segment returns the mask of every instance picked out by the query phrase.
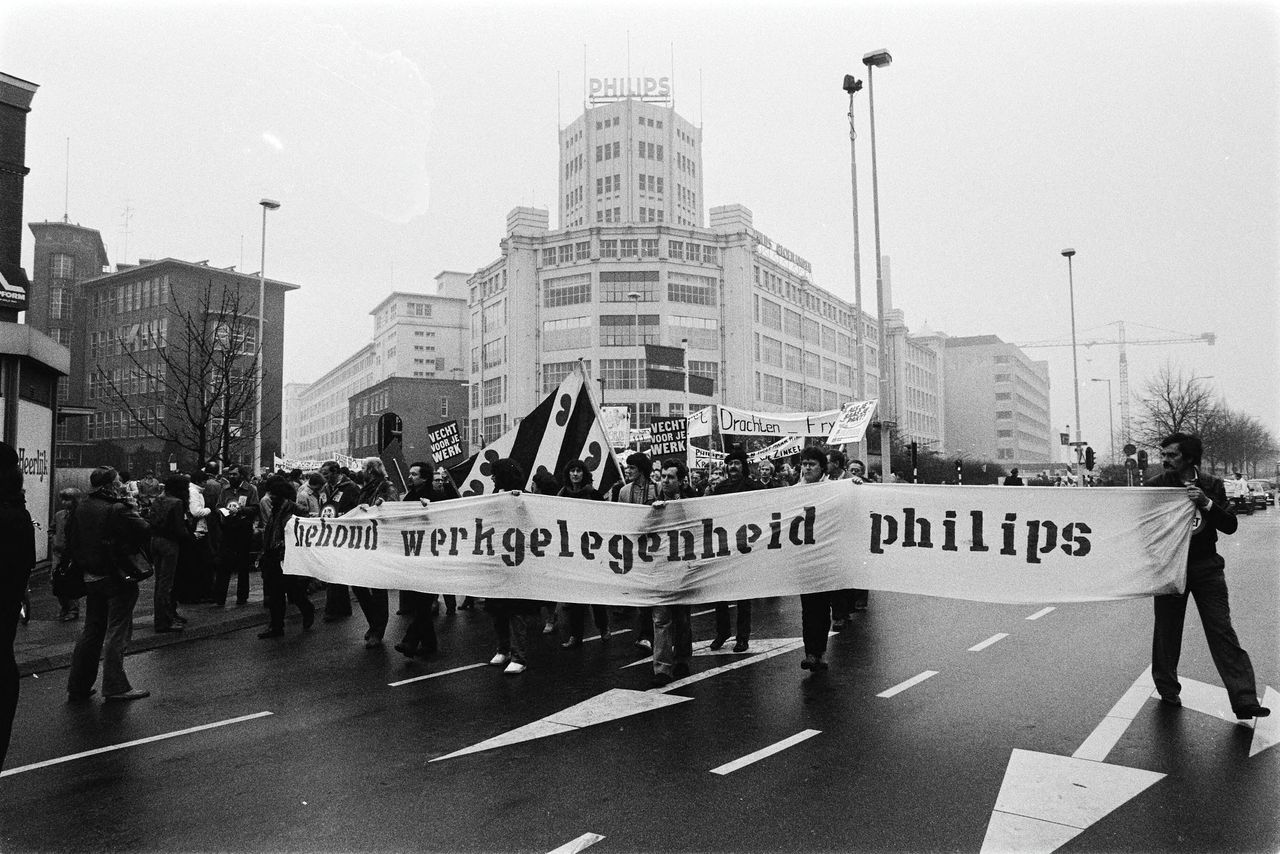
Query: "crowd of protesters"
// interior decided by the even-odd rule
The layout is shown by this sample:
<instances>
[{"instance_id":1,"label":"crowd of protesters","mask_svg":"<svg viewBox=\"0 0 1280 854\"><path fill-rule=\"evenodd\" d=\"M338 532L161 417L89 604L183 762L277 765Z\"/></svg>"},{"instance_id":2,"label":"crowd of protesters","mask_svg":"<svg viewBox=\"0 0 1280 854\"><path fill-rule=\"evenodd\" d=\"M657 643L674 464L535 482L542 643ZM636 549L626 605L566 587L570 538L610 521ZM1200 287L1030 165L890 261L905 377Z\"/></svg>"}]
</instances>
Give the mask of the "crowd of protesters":
<instances>
[{"instance_id":1,"label":"crowd of protesters","mask_svg":"<svg viewBox=\"0 0 1280 854\"><path fill-rule=\"evenodd\" d=\"M269 621L259 639L283 637L288 605L300 610L302 631L312 630L317 612L309 594L324 586L324 622L351 618L353 592L366 622L365 647L381 648L390 618L390 591L317 582L282 572L290 517L338 517L354 509L403 500L428 504L458 497L449 473L425 461L410 464L403 496L376 456L353 472L330 460L308 477L301 470L257 476L212 460L191 475L173 474L160 483L150 472L137 481L109 466L94 469L85 490L62 489L50 533L51 579L63 621L85 620L68 669L67 694L72 701L88 700L102 670L102 693L108 702L148 698L149 691L132 686L124 668L140 581L154 573L153 630L158 633L181 632L187 621L181 609L196 606L226 609L234 576L237 607L248 604L252 570L260 571ZM638 450L625 458L624 478L603 492L592 483L592 471L581 461L571 461L558 477L542 472L530 480L515 460L501 458L492 466L495 491L529 491L576 499L649 505L763 489L802 487L827 480L871 481L864 463L836 450L810 445L792 460L752 462L742 449L733 449L715 469L688 470L683 459L654 459ZM24 499L15 450L0 442L0 529L15 568L0 578L4 658L0 664L0 763L9 739L17 697L17 667L11 652L34 558L34 530ZM589 611L601 640L610 638L610 608L600 604L488 598L483 607L490 616L496 651L489 663L519 675L528 667L533 633L555 634L563 613L566 651L582 646ZM1241 719L1269 714L1257 701L1251 667L1230 630L1221 565L1208 532L1198 530L1192 538L1192 556L1201 555L1210 579L1193 592L1203 615L1218 603L1200 599L1221 593L1214 619L1225 641L1211 633L1210 645ZM689 605L630 608L639 652L652 656L654 686L666 686L688 674L693 643ZM807 593L800 596L805 671L824 672L828 636L848 625L853 612L867 609L868 591L848 589ZM1148 485L1187 485L1188 497L1226 534L1236 530L1221 481L1198 474L1199 439L1176 433L1163 443L1167 483L1158 479ZM1185 594L1156 597L1156 681L1165 704L1179 705L1176 666ZM396 650L408 658L433 656L440 650L434 625L440 594L401 590L396 614L409 617ZM750 650L752 601L739 600L733 623L728 602L716 602L712 651L725 647L733 631L734 653ZM447 615L474 607L475 599L444 594Z\"/></svg>"}]
</instances>

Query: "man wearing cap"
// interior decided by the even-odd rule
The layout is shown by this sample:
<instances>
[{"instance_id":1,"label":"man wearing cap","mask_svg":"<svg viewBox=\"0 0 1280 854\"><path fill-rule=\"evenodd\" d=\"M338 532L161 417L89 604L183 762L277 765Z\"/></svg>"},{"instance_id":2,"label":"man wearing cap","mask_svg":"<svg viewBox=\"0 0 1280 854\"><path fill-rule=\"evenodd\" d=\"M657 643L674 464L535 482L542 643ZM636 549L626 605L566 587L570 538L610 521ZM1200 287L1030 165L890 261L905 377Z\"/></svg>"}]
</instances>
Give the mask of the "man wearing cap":
<instances>
[{"instance_id":1,"label":"man wearing cap","mask_svg":"<svg viewBox=\"0 0 1280 854\"><path fill-rule=\"evenodd\" d=\"M32 519L25 505L23 478L18 455L10 445L0 442L0 543L4 544L4 557L0 562L0 766L7 752L19 694L19 672L14 653L14 646L21 607L35 559L35 540Z\"/></svg>"},{"instance_id":2,"label":"man wearing cap","mask_svg":"<svg viewBox=\"0 0 1280 854\"><path fill-rule=\"evenodd\" d=\"M708 491L708 495L723 495L763 489L762 485L749 476L749 464L746 452L740 448L736 448L725 457L725 478ZM751 625L751 600L745 599L737 602L737 632L734 652L747 652ZM715 606L716 634L709 649L720 650L729 639L729 602L717 602Z\"/></svg>"}]
</instances>

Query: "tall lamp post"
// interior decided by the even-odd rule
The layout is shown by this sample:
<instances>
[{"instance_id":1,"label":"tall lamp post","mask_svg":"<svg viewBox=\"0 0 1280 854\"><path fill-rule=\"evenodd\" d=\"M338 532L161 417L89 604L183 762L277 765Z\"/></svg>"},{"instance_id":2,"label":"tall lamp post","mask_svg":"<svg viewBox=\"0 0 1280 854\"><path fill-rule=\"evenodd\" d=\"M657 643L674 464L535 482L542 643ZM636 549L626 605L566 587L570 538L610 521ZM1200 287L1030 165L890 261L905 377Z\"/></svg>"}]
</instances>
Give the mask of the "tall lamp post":
<instances>
[{"instance_id":1,"label":"tall lamp post","mask_svg":"<svg viewBox=\"0 0 1280 854\"><path fill-rule=\"evenodd\" d=\"M643 354L643 344L640 332L639 313L639 302L642 297L641 293L637 291L628 292L628 298L632 300L633 304L635 331L635 339L637 346L641 348L639 353ZM637 392L635 414L635 428L638 432L640 426L640 407L639 392L642 386L641 382L640 365L641 357L637 355L636 364ZM639 450L640 442L637 432L636 450Z\"/></svg>"},{"instance_id":2,"label":"tall lamp post","mask_svg":"<svg viewBox=\"0 0 1280 854\"><path fill-rule=\"evenodd\" d=\"M259 277L258 304L256 378L257 392L256 396L254 456L254 476L258 474L262 465L262 438L263 434L262 417L262 407L264 387L263 359L265 351L263 345L265 305L265 249L267 212L281 208L281 203L264 197L259 203L262 208L262 226L261 253Z\"/></svg>"},{"instance_id":3,"label":"tall lamp post","mask_svg":"<svg viewBox=\"0 0 1280 854\"><path fill-rule=\"evenodd\" d=\"M874 110L874 68L888 66L893 59L887 50L882 49L865 54L862 61L868 70L868 86L871 144L873 195L873 214L876 263L876 281L878 324L878 372L880 389L881 429L880 435L881 453L881 477L883 482L889 482L891 470L891 443L890 434L892 426L893 402L891 378L888 372L887 345L885 320L886 310L883 281L878 189L877 155Z\"/></svg>"},{"instance_id":4,"label":"tall lamp post","mask_svg":"<svg viewBox=\"0 0 1280 854\"><path fill-rule=\"evenodd\" d=\"M1082 447L1081 430L1076 327L1074 305L1074 290L1073 281L1072 258L1076 253L1073 248L1066 248L1060 252L1068 261L1070 308L1072 339L1073 385L1075 412L1075 477L1077 486L1083 485L1081 466L1081 451Z\"/></svg>"},{"instance_id":5,"label":"tall lamp post","mask_svg":"<svg viewBox=\"0 0 1280 854\"><path fill-rule=\"evenodd\" d=\"M1110 441L1110 456L1113 466L1116 462L1114 435L1114 414L1112 400L1112 381L1108 378L1091 378L1092 383L1106 382L1108 390L1108 406Z\"/></svg>"},{"instance_id":6,"label":"tall lamp post","mask_svg":"<svg viewBox=\"0 0 1280 854\"><path fill-rule=\"evenodd\" d=\"M855 393L859 401L866 399L865 369L865 356L862 338L863 328L860 253L860 241L857 170L856 165L856 136L854 120L854 94L862 89L862 81L857 79L852 75L844 75L842 87L849 97L849 109L848 113L851 163L853 230L855 302L854 341L856 354L855 361L856 378ZM857 456L862 459L865 437L857 444Z\"/></svg>"}]
</instances>

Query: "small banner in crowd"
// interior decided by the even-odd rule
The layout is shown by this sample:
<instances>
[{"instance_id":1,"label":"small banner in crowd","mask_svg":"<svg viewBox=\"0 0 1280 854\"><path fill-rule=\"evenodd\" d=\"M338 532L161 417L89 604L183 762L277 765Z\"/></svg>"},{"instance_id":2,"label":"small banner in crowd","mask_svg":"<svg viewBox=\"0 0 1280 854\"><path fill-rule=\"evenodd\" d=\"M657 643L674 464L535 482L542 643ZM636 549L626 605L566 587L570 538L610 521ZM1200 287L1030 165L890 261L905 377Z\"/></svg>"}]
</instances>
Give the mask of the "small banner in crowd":
<instances>
[{"instance_id":1,"label":"small banner in crowd","mask_svg":"<svg viewBox=\"0 0 1280 854\"><path fill-rule=\"evenodd\" d=\"M447 465L449 461L463 453L461 437L457 420L453 420L428 427L428 435L430 442L433 462L437 465Z\"/></svg>"},{"instance_id":2,"label":"small banner in crowd","mask_svg":"<svg viewBox=\"0 0 1280 854\"><path fill-rule=\"evenodd\" d=\"M600 411L600 419L609 441L611 447L616 449L627 447L631 441L630 434L630 413L627 407L609 406L601 406Z\"/></svg>"},{"instance_id":3,"label":"small banner in crowd","mask_svg":"<svg viewBox=\"0 0 1280 854\"><path fill-rule=\"evenodd\" d=\"M558 477L570 460L580 459L593 474L594 486L603 492L621 477L621 471L599 416L589 380L582 365L578 364L551 394L519 421L518 425L471 457L461 468L465 473L458 483L462 495L480 495L494 492L492 465L500 459L511 458L520 465L526 476L526 489L532 485L534 476L542 470Z\"/></svg>"},{"instance_id":4,"label":"small banner in crowd","mask_svg":"<svg viewBox=\"0 0 1280 854\"><path fill-rule=\"evenodd\" d=\"M859 588L1001 603L1087 602L1148 596L1184 590L1188 547L1196 512L1181 488L1071 489L856 484L842 481L666 502L656 506L584 501L526 493L477 496L423 506L415 502L389 503L333 518L293 518L286 530L285 573L361 587L425 591L448 590L473 596L640 606L699 603L792 595L834 589Z\"/></svg>"},{"instance_id":5,"label":"small banner in crowd","mask_svg":"<svg viewBox=\"0 0 1280 854\"><path fill-rule=\"evenodd\" d=\"M748 453L748 462L757 463L767 459L772 460L792 455L803 449L805 441L804 437L795 436L784 438L770 445L752 452ZM693 465L700 467L712 463L717 463L724 460L727 455L726 452L693 446Z\"/></svg>"},{"instance_id":6,"label":"small banner in crowd","mask_svg":"<svg viewBox=\"0 0 1280 854\"><path fill-rule=\"evenodd\" d=\"M650 446L648 453L653 459L686 455L687 445L687 419L680 417L675 418L653 419L650 424Z\"/></svg>"},{"instance_id":7,"label":"small banner in crowd","mask_svg":"<svg viewBox=\"0 0 1280 854\"><path fill-rule=\"evenodd\" d=\"M342 454L335 454L326 459L303 459L283 457L277 454L273 456L276 471L290 471L296 468L308 473L318 471L321 465L327 461L334 461L341 467L345 467L353 471L358 469L362 463L361 459Z\"/></svg>"},{"instance_id":8,"label":"small banner in crowd","mask_svg":"<svg viewBox=\"0 0 1280 854\"><path fill-rule=\"evenodd\" d=\"M827 438L831 434L841 410L793 413L759 412L738 409L723 405L713 405L696 411L690 416L689 436L711 436L714 423L722 434L737 435L796 436Z\"/></svg>"},{"instance_id":9,"label":"small banner in crowd","mask_svg":"<svg viewBox=\"0 0 1280 854\"><path fill-rule=\"evenodd\" d=\"M857 401L848 403L841 409L827 441L828 446L835 447L843 444L861 442L876 410L878 398L865 401Z\"/></svg>"}]
</instances>

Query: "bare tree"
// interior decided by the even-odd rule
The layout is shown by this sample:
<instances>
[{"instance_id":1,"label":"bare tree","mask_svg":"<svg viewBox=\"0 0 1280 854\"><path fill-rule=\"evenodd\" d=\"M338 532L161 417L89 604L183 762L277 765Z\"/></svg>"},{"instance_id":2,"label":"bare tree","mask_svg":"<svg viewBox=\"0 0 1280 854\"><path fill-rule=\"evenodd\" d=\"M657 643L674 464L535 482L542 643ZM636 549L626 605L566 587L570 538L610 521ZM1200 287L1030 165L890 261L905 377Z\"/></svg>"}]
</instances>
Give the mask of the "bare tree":
<instances>
[{"instance_id":1,"label":"bare tree","mask_svg":"<svg viewBox=\"0 0 1280 854\"><path fill-rule=\"evenodd\" d=\"M216 455L226 459L252 443L260 426L253 423L258 390L257 366L260 356L256 317L245 315L244 308L253 308L253 300L242 300L240 290L226 284L216 288L211 279L192 303L184 304L176 296L170 301L167 322L154 321L131 328L110 342L113 352L126 357L125 367L111 371L98 367L94 379L105 394L143 432L192 454L199 461Z\"/></svg>"},{"instance_id":2,"label":"bare tree","mask_svg":"<svg viewBox=\"0 0 1280 854\"><path fill-rule=\"evenodd\" d=\"M1220 415L1203 437L1205 444L1205 456L1215 468L1221 462L1222 471L1240 471L1256 477L1258 462L1272 460L1277 452L1277 440L1256 417L1231 410L1224 404L1220 406Z\"/></svg>"},{"instance_id":3,"label":"bare tree","mask_svg":"<svg viewBox=\"0 0 1280 854\"><path fill-rule=\"evenodd\" d=\"M1188 376L1167 363L1145 386L1143 395L1138 398L1139 410L1135 433L1136 440L1149 447L1158 447L1162 438L1174 432L1189 432L1202 435L1211 430L1218 415L1218 404L1206 379L1192 373Z\"/></svg>"}]
</instances>

